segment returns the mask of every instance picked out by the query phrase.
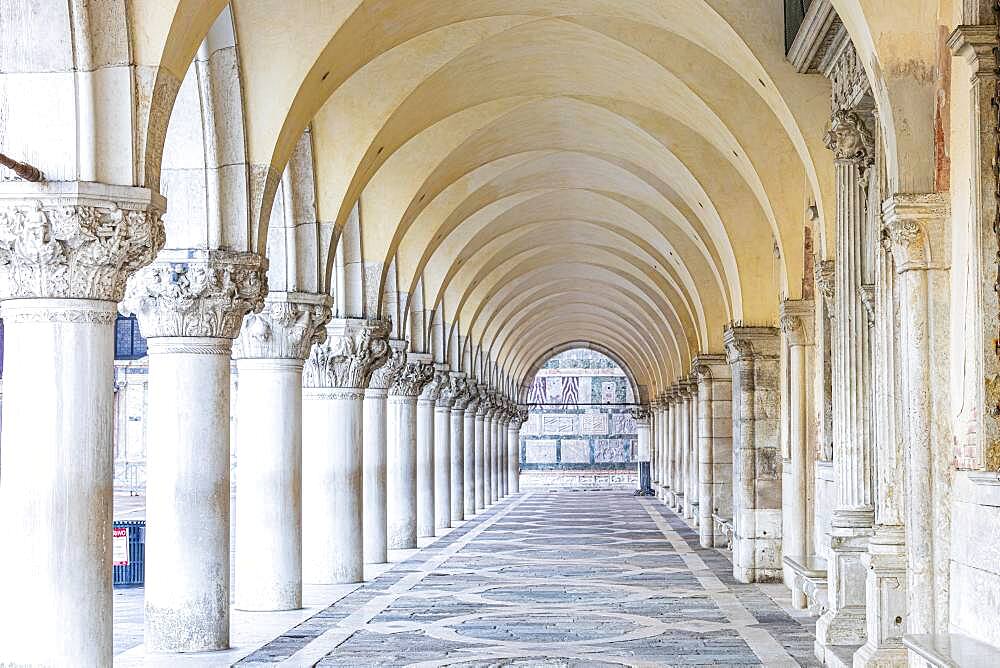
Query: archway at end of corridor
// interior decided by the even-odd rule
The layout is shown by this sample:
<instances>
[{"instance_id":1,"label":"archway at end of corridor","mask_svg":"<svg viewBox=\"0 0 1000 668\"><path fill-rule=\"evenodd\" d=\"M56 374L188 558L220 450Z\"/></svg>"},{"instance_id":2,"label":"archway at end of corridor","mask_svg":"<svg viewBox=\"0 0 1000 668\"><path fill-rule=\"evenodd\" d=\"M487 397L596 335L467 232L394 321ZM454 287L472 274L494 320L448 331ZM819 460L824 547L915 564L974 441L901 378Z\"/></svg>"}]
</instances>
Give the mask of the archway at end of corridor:
<instances>
[{"instance_id":1,"label":"archway at end of corridor","mask_svg":"<svg viewBox=\"0 0 1000 668\"><path fill-rule=\"evenodd\" d=\"M526 391L525 403L528 407L528 418L522 428L519 449L522 488L594 489L635 489L637 484L638 435L634 412L637 402L634 379L629 371L609 356L592 348L582 346L555 352L540 365Z\"/></svg>"}]
</instances>

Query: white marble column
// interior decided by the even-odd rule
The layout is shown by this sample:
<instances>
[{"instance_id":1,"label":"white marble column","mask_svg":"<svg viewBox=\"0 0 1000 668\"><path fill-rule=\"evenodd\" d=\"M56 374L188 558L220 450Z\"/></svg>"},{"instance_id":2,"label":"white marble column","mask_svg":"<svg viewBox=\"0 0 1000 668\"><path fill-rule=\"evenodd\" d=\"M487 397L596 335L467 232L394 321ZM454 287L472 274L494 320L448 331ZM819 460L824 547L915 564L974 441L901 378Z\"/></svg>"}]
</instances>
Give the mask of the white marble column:
<instances>
[{"instance_id":1,"label":"white marble column","mask_svg":"<svg viewBox=\"0 0 1000 668\"><path fill-rule=\"evenodd\" d=\"M691 520L692 525L697 526L698 516L699 469L698 464L698 438L697 419L698 387L695 379L689 379L689 393L687 401L688 423L688 441L686 445L688 454L687 481L685 496L685 518Z\"/></svg>"},{"instance_id":2,"label":"white marble column","mask_svg":"<svg viewBox=\"0 0 1000 668\"><path fill-rule=\"evenodd\" d=\"M511 405L509 401L505 399L505 404L500 416L497 427L498 474L499 488L498 497L503 498L507 496L509 492L508 471L508 459L507 455L508 447L508 441L507 432L511 419Z\"/></svg>"},{"instance_id":3,"label":"white marble column","mask_svg":"<svg viewBox=\"0 0 1000 668\"><path fill-rule=\"evenodd\" d=\"M235 608L260 612L302 608L302 380L303 366L313 344L322 342L326 335L325 326L330 317L330 296L317 294L272 293L267 296L263 312L246 316L233 352L239 376L239 390L237 394L237 429L238 459L235 508Z\"/></svg>"},{"instance_id":4,"label":"white marble column","mask_svg":"<svg viewBox=\"0 0 1000 668\"><path fill-rule=\"evenodd\" d=\"M425 387L419 397L417 404L417 525L418 537L433 537L435 533L435 477L436 473L435 448L435 406L448 380L447 373L439 369L439 365L435 365L434 377Z\"/></svg>"},{"instance_id":5,"label":"white marble column","mask_svg":"<svg viewBox=\"0 0 1000 668\"><path fill-rule=\"evenodd\" d=\"M465 519L471 519L476 513L476 417L480 402L479 391L474 379L468 378L466 385L469 396L464 412L463 437L463 449L464 453L463 468L463 512Z\"/></svg>"},{"instance_id":6,"label":"white marble column","mask_svg":"<svg viewBox=\"0 0 1000 668\"><path fill-rule=\"evenodd\" d=\"M521 407L517 407L516 413L512 418L508 427L507 457L509 488L510 494L515 494L519 493L519 468L520 433L521 427L527 416L527 410Z\"/></svg>"},{"instance_id":7,"label":"white marble column","mask_svg":"<svg viewBox=\"0 0 1000 668\"><path fill-rule=\"evenodd\" d=\"M781 528L781 468L779 418L779 383L780 347L779 332L776 328L758 327L734 327L726 330L724 339L732 372L732 393L734 470L733 491L733 558L734 578L743 583L780 581L782 574Z\"/></svg>"},{"instance_id":8,"label":"white marble column","mask_svg":"<svg viewBox=\"0 0 1000 668\"><path fill-rule=\"evenodd\" d=\"M266 260L249 253L180 249L161 252L154 264L140 271L131 281L121 310L135 314L149 346L149 442L147 448L147 494L145 548L145 639L148 650L156 652L186 652L224 649L229 646L230 532L230 361L233 339L238 335L245 314L262 309L266 290Z\"/></svg>"},{"instance_id":9,"label":"white marble column","mask_svg":"<svg viewBox=\"0 0 1000 668\"><path fill-rule=\"evenodd\" d=\"M901 329L898 339L901 349L902 422L905 435L905 506L907 593L906 634L937 634L949 632L949 565L951 458L941 453L941 445L952 432L948 382L950 282L949 278L950 244L947 202L941 194L895 195L885 203L884 212L887 233L893 254L899 292Z\"/></svg>"},{"instance_id":10,"label":"white marble column","mask_svg":"<svg viewBox=\"0 0 1000 668\"><path fill-rule=\"evenodd\" d=\"M406 365L406 350L408 343L404 340L394 339L389 341L390 353L388 360L372 374L363 402L363 557L364 563L382 564L388 562L387 475L387 398L389 389Z\"/></svg>"},{"instance_id":11,"label":"white marble column","mask_svg":"<svg viewBox=\"0 0 1000 668\"><path fill-rule=\"evenodd\" d=\"M388 322L351 319L335 319L327 327L328 338L324 344L314 346L304 371L303 434L303 573L305 582L316 584L354 583L363 581L363 408L364 394L373 373L387 361L390 354L388 339L390 327Z\"/></svg>"},{"instance_id":12,"label":"white marble column","mask_svg":"<svg viewBox=\"0 0 1000 668\"><path fill-rule=\"evenodd\" d=\"M673 457L671 464L672 474L671 489L671 508L678 512L682 512L683 504L683 454L684 434L683 430L684 422L684 388L678 383L673 386L674 400L672 411L674 416L672 433Z\"/></svg>"},{"instance_id":13,"label":"white marble column","mask_svg":"<svg viewBox=\"0 0 1000 668\"><path fill-rule=\"evenodd\" d=\"M801 564L810 553L811 521L808 504L809 492L809 472L813 467L812 449L809 437L809 404L813 335L814 303L810 300L785 301L781 305L780 323L786 360L784 383L785 432L782 456L783 464L782 517L782 543L783 555L793 557ZM792 590L792 607L803 610L807 604L804 593L794 586L794 572L785 564L784 569L784 581Z\"/></svg>"},{"instance_id":14,"label":"white marble column","mask_svg":"<svg viewBox=\"0 0 1000 668\"><path fill-rule=\"evenodd\" d=\"M665 421L664 439L666 444L665 453L665 480L663 502L672 508L675 490L675 467L674 463L676 452L677 402L676 387L672 386L665 394L667 406Z\"/></svg>"},{"instance_id":15,"label":"white marble column","mask_svg":"<svg viewBox=\"0 0 1000 668\"><path fill-rule=\"evenodd\" d=\"M716 528L713 516L732 518L732 432L731 408L732 393L729 366L725 355L702 354L696 357L693 363L693 374L697 382L698 464L699 504L699 542L703 548L726 546L726 537Z\"/></svg>"},{"instance_id":16,"label":"white marble column","mask_svg":"<svg viewBox=\"0 0 1000 668\"><path fill-rule=\"evenodd\" d=\"M487 391L487 386L479 383L478 388L480 401L475 416L475 505L476 513L486 508L486 496L488 469L486 462L486 417L490 409L490 401Z\"/></svg>"},{"instance_id":17,"label":"white marble column","mask_svg":"<svg viewBox=\"0 0 1000 668\"><path fill-rule=\"evenodd\" d=\"M450 478L451 487L450 494L450 516L452 527L465 519L464 507L465 503L465 462L466 446L464 442L464 418L467 404L471 396L467 388L466 377L465 373L456 372L452 374L453 402L450 416L451 424L451 454L450 463L451 467Z\"/></svg>"},{"instance_id":18,"label":"white marble column","mask_svg":"<svg viewBox=\"0 0 1000 668\"><path fill-rule=\"evenodd\" d=\"M417 398L433 377L434 371L431 356L411 353L407 357L407 363L390 388L388 393L386 430L387 434L387 545L389 549L412 549L417 547Z\"/></svg>"},{"instance_id":19,"label":"white marble column","mask_svg":"<svg viewBox=\"0 0 1000 668\"><path fill-rule=\"evenodd\" d=\"M636 458L637 462L638 484L636 494L642 496L653 496L650 466L651 450L650 437L651 433L650 422L650 411L645 405L633 409L632 413L636 423L637 433L637 447Z\"/></svg>"},{"instance_id":20,"label":"white marble column","mask_svg":"<svg viewBox=\"0 0 1000 668\"><path fill-rule=\"evenodd\" d=\"M495 503L493 488L495 480L495 471L492 460L494 450L493 439L493 420L497 407L495 395L492 390L487 390L488 398L487 411L484 418L483 458L484 476L484 503L487 507Z\"/></svg>"},{"instance_id":21,"label":"white marble column","mask_svg":"<svg viewBox=\"0 0 1000 668\"><path fill-rule=\"evenodd\" d=\"M454 379L448 370L447 365L440 365L440 369L446 376L435 406L434 433L434 519L435 529L451 528L451 476L452 472L451 425L451 414L456 392L453 383Z\"/></svg>"},{"instance_id":22,"label":"white marble column","mask_svg":"<svg viewBox=\"0 0 1000 668\"><path fill-rule=\"evenodd\" d=\"M860 115L852 111L839 110L835 113L824 142L834 152L837 196L836 207L836 235L833 348L833 389L834 463L837 498L831 521L831 557L828 568L829 610L817 623L817 646L860 645L865 641L865 571L860 558L866 552L874 521L874 510L871 480L872 463L870 378L867 364L870 354L869 319L863 301L865 253L872 251L866 243L866 174L874 155L874 139Z\"/></svg>"},{"instance_id":23,"label":"white marble column","mask_svg":"<svg viewBox=\"0 0 1000 668\"><path fill-rule=\"evenodd\" d=\"M0 183L0 298L5 331L3 426L3 446L0 452L0 537L0 665L111 666L113 653L111 544L113 456L114 321L128 275L151 261L165 240L160 216L166 204L161 196L146 189L77 182L32 184L17 181Z\"/></svg>"},{"instance_id":24,"label":"white marble column","mask_svg":"<svg viewBox=\"0 0 1000 668\"><path fill-rule=\"evenodd\" d=\"M496 397L497 404L489 423L490 431L490 495L491 503L496 503L501 499L500 490L500 481L499 470L500 466L499 455L500 446L499 431L500 417L503 409L502 398L498 393Z\"/></svg>"},{"instance_id":25,"label":"white marble column","mask_svg":"<svg viewBox=\"0 0 1000 668\"><path fill-rule=\"evenodd\" d=\"M686 378L679 382L679 400L678 404L679 418L678 436L677 475L678 494L675 504L675 510L684 518L690 518L689 466L690 450L690 405L691 401L690 386Z\"/></svg>"}]
</instances>

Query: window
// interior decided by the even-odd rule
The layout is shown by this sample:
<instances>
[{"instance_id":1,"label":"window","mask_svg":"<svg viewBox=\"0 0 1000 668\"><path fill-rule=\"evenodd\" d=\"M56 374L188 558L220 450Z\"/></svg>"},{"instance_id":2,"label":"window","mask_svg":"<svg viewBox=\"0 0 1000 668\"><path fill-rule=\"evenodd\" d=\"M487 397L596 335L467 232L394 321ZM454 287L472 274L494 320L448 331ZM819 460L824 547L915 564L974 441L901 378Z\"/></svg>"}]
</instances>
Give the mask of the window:
<instances>
[{"instance_id":1,"label":"window","mask_svg":"<svg viewBox=\"0 0 1000 668\"><path fill-rule=\"evenodd\" d=\"M116 321L115 332L115 360L134 360L145 356L147 349L146 341L141 335L136 317L134 316L127 317L119 315Z\"/></svg>"}]
</instances>

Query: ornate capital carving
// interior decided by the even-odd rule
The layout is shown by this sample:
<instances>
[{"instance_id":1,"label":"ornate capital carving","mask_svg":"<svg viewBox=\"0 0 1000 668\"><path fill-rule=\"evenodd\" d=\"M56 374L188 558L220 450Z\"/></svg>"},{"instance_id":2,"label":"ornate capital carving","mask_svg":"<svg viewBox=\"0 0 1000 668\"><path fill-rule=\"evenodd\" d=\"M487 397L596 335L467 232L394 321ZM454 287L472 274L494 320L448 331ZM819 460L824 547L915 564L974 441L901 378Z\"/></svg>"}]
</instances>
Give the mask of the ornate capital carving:
<instances>
[{"instance_id":1,"label":"ornate capital carving","mask_svg":"<svg viewBox=\"0 0 1000 668\"><path fill-rule=\"evenodd\" d=\"M305 365L303 378L305 388L345 388L367 389L372 374L387 361L390 351L388 340L391 324L387 321L379 320L336 319L328 325L327 339L324 343L314 346Z\"/></svg>"},{"instance_id":2,"label":"ornate capital carving","mask_svg":"<svg viewBox=\"0 0 1000 668\"><path fill-rule=\"evenodd\" d=\"M388 390L395 382L407 364L407 352L408 342L404 340L394 339L389 341L389 354L385 363L373 372L368 387L372 389Z\"/></svg>"},{"instance_id":3,"label":"ornate capital carving","mask_svg":"<svg viewBox=\"0 0 1000 668\"><path fill-rule=\"evenodd\" d=\"M162 252L154 263L140 270L130 280L119 310L124 314L136 314L144 337L202 337L235 339L239 333L245 315L262 311L267 291L266 275L267 259L255 254L221 250L168 249Z\"/></svg>"},{"instance_id":4,"label":"ornate capital carving","mask_svg":"<svg viewBox=\"0 0 1000 668\"><path fill-rule=\"evenodd\" d=\"M448 374L447 365L435 364L433 378L425 387L420 395L421 400L437 403L443 392L450 382L450 378Z\"/></svg>"},{"instance_id":5,"label":"ornate capital carving","mask_svg":"<svg viewBox=\"0 0 1000 668\"><path fill-rule=\"evenodd\" d=\"M492 409L491 399L489 390L487 384L478 384L477 388L479 400L476 412L476 416L485 419L486 417Z\"/></svg>"},{"instance_id":6,"label":"ornate capital carving","mask_svg":"<svg viewBox=\"0 0 1000 668\"><path fill-rule=\"evenodd\" d=\"M832 306L835 293L835 264L834 260L820 260L814 264L814 276L817 288L826 300L828 304Z\"/></svg>"},{"instance_id":7,"label":"ornate capital carving","mask_svg":"<svg viewBox=\"0 0 1000 668\"><path fill-rule=\"evenodd\" d=\"M649 425L650 409L646 406L635 406L630 411L633 418L639 425L648 427Z\"/></svg>"},{"instance_id":8,"label":"ornate capital carving","mask_svg":"<svg viewBox=\"0 0 1000 668\"><path fill-rule=\"evenodd\" d=\"M839 109L833 113L829 129L824 136L824 145L835 154L835 160L853 163L864 169L873 163L875 154L874 137L862 118L857 112L844 109Z\"/></svg>"},{"instance_id":9,"label":"ornate capital carving","mask_svg":"<svg viewBox=\"0 0 1000 668\"><path fill-rule=\"evenodd\" d=\"M166 203L162 197L147 189L89 183L31 184L12 182L0 186L0 298L78 298L119 302L125 293L127 278L154 259L165 243L165 233L161 218Z\"/></svg>"},{"instance_id":10,"label":"ornate capital carving","mask_svg":"<svg viewBox=\"0 0 1000 668\"><path fill-rule=\"evenodd\" d=\"M810 300L787 300L781 303L780 312L780 327L787 341L793 346L812 345L813 341L814 302Z\"/></svg>"},{"instance_id":11,"label":"ornate capital carving","mask_svg":"<svg viewBox=\"0 0 1000 668\"><path fill-rule=\"evenodd\" d=\"M896 271L901 273L909 270L947 267L951 257L950 234L946 221L949 213L949 202L939 193L924 194L897 194L883 203L883 244L892 252Z\"/></svg>"},{"instance_id":12,"label":"ornate capital carving","mask_svg":"<svg viewBox=\"0 0 1000 668\"><path fill-rule=\"evenodd\" d=\"M299 293L271 293L266 296L263 310L258 314L250 314L244 318L241 332L234 344L233 354L236 359L293 359L304 360L309 356L312 345L322 343L327 335L325 327L331 316L331 298L327 295Z\"/></svg>"},{"instance_id":13,"label":"ornate capital carving","mask_svg":"<svg viewBox=\"0 0 1000 668\"><path fill-rule=\"evenodd\" d=\"M426 385L434 379L434 365L428 361L417 359L410 355L389 389L389 395L415 398L420 395Z\"/></svg>"},{"instance_id":14,"label":"ornate capital carving","mask_svg":"<svg viewBox=\"0 0 1000 668\"><path fill-rule=\"evenodd\" d=\"M464 373L456 372L452 374L452 381L451 385L453 392L453 409L458 410L466 410L468 404L472 397L469 387L470 384Z\"/></svg>"},{"instance_id":15,"label":"ornate capital carving","mask_svg":"<svg viewBox=\"0 0 1000 668\"><path fill-rule=\"evenodd\" d=\"M470 412L474 414L478 411L479 404L481 400L477 383L476 383L474 378L465 378L466 391L468 392L468 397L465 408L467 412Z\"/></svg>"}]
</instances>

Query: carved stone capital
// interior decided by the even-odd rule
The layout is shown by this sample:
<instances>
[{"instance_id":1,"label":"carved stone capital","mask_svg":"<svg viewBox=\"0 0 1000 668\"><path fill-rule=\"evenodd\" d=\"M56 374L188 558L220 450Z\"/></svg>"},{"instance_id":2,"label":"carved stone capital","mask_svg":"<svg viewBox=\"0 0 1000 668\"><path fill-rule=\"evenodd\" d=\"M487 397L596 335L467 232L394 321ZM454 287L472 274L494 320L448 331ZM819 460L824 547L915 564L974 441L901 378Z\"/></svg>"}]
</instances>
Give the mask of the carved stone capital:
<instances>
[{"instance_id":1,"label":"carved stone capital","mask_svg":"<svg viewBox=\"0 0 1000 668\"><path fill-rule=\"evenodd\" d=\"M481 418L485 419L488 414L492 409L491 399L488 385L482 383L477 385L477 387L479 402L476 413L477 418Z\"/></svg>"},{"instance_id":2,"label":"carved stone capital","mask_svg":"<svg viewBox=\"0 0 1000 668\"><path fill-rule=\"evenodd\" d=\"M335 319L327 327L327 339L324 343L314 346L306 363L303 378L305 388L340 388L366 389L373 373L387 361L390 351L388 339L392 324L384 320Z\"/></svg>"},{"instance_id":3,"label":"carved stone capital","mask_svg":"<svg viewBox=\"0 0 1000 668\"><path fill-rule=\"evenodd\" d=\"M824 136L824 145L833 152L836 160L853 163L864 169L873 163L875 155L874 137L859 113L844 109L838 109L834 113L830 122L830 126Z\"/></svg>"},{"instance_id":4,"label":"carved stone capital","mask_svg":"<svg viewBox=\"0 0 1000 668\"><path fill-rule=\"evenodd\" d=\"M451 373L452 378L451 386L453 390L453 403L452 408L456 410L466 410L468 404L472 397L469 387L469 382L466 377L466 373L456 372Z\"/></svg>"},{"instance_id":5,"label":"carved stone capital","mask_svg":"<svg viewBox=\"0 0 1000 668\"><path fill-rule=\"evenodd\" d=\"M898 194L883 203L884 237L893 255L896 271L901 272L917 269L945 268L949 264L951 251L946 223L949 212L948 203L939 193L925 194Z\"/></svg>"},{"instance_id":6,"label":"carved stone capital","mask_svg":"<svg viewBox=\"0 0 1000 668\"><path fill-rule=\"evenodd\" d=\"M395 382L407 364L407 353L408 341L399 339L390 339L389 344L389 354L385 363L373 372L368 387L372 389L388 390Z\"/></svg>"},{"instance_id":7,"label":"carved stone capital","mask_svg":"<svg viewBox=\"0 0 1000 668\"><path fill-rule=\"evenodd\" d=\"M249 313L260 312L264 306L267 289L266 274L267 260L257 254L221 250L169 249L160 253L153 264L141 269L130 279L120 310L124 315L133 314L137 316L142 334L147 338L172 337L199 337L235 339L240 332L244 317Z\"/></svg>"},{"instance_id":8,"label":"carved stone capital","mask_svg":"<svg viewBox=\"0 0 1000 668\"><path fill-rule=\"evenodd\" d=\"M258 314L249 314L244 318L242 329L234 344L233 355L235 359L292 359L305 360L309 355L312 345L322 343L327 335L325 327L331 316L331 299L328 295L305 293L268 293L262 311Z\"/></svg>"},{"instance_id":9,"label":"carved stone capital","mask_svg":"<svg viewBox=\"0 0 1000 668\"><path fill-rule=\"evenodd\" d=\"M165 198L148 189L80 182L58 183L27 183L18 181L0 184L0 300L12 298L72 298L121 302L128 277L152 261L166 242L161 216L165 208Z\"/></svg>"},{"instance_id":10,"label":"carved stone capital","mask_svg":"<svg viewBox=\"0 0 1000 668\"><path fill-rule=\"evenodd\" d=\"M421 394L427 384L434 379L434 367L429 356L411 354L407 356L406 363L397 376L389 389L389 395L415 398Z\"/></svg>"},{"instance_id":11,"label":"carved stone capital","mask_svg":"<svg viewBox=\"0 0 1000 668\"><path fill-rule=\"evenodd\" d=\"M437 403L446 387L450 384L450 379L447 365L438 364L434 364L434 374L432 379L425 387L420 395L420 400Z\"/></svg>"},{"instance_id":12,"label":"carved stone capital","mask_svg":"<svg viewBox=\"0 0 1000 668\"><path fill-rule=\"evenodd\" d=\"M780 328L789 344L793 346L806 346L813 345L814 337L814 302L810 300L785 300L780 307Z\"/></svg>"},{"instance_id":13,"label":"carved stone capital","mask_svg":"<svg viewBox=\"0 0 1000 668\"><path fill-rule=\"evenodd\" d=\"M776 328L765 327L735 326L727 329L724 334L724 343L726 348L728 361L731 365L736 363L751 362L759 357L777 358L779 354L778 345L779 333Z\"/></svg>"},{"instance_id":14,"label":"carved stone capital","mask_svg":"<svg viewBox=\"0 0 1000 668\"><path fill-rule=\"evenodd\" d=\"M630 411L633 418L639 426L643 426L648 427L649 425L650 409L646 406L635 406Z\"/></svg>"},{"instance_id":15,"label":"carved stone capital","mask_svg":"<svg viewBox=\"0 0 1000 668\"><path fill-rule=\"evenodd\" d=\"M835 294L835 281L836 273L834 260L820 260L814 264L814 276L817 288L823 297L827 300L827 304L832 307Z\"/></svg>"},{"instance_id":16,"label":"carved stone capital","mask_svg":"<svg viewBox=\"0 0 1000 668\"><path fill-rule=\"evenodd\" d=\"M468 398L466 403L465 410L474 414L477 412L481 399L479 392L478 385L474 378L466 378L465 383L468 394Z\"/></svg>"}]
</instances>

